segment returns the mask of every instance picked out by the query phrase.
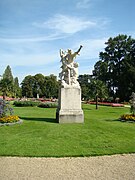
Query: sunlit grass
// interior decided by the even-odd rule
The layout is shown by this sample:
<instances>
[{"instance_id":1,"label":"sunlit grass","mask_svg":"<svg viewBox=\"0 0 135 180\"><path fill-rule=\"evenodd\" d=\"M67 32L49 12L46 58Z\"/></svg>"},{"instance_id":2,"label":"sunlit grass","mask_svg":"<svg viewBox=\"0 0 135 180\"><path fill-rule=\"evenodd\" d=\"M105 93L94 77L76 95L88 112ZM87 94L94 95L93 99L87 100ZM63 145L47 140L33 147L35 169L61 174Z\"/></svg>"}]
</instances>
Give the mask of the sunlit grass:
<instances>
[{"instance_id":1,"label":"sunlit grass","mask_svg":"<svg viewBox=\"0 0 135 180\"><path fill-rule=\"evenodd\" d=\"M101 107L101 105L97 111L94 105L83 105L85 120L84 124L58 124L55 119L55 115L56 109L46 109L35 107L25 107L21 108L17 107L14 107L15 114L19 116L23 120L23 124L19 125L9 126L0 127L0 156L25 156L48 157L54 157L77 156L91 156L122 153L135 153L135 123L123 122L119 121L119 117L123 114L129 112L129 108L117 107Z\"/></svg>"}]
</instances>

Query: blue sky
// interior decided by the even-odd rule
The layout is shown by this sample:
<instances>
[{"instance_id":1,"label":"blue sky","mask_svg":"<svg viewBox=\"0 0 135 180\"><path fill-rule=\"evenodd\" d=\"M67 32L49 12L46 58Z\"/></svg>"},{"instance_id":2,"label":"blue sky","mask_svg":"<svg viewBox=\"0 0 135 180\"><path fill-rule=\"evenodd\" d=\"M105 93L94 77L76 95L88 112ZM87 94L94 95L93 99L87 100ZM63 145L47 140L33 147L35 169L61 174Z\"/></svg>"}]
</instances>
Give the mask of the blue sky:
<instances>
[{"instance_id":1,"label":"blue sky","mask_svg":"<svg viewBox=\"0 0 135 180\"><path fill-rule=\"evenodd\" d=\"M120 34L125 34L130 35L135 39L135 12L133 8L135 7L135 0L71 0L21 0L0 0L0 73L2 75L7 65L10 65L14 77L18 76L20 83L26 75L33 75L40 73L47 75L53 74L58 75L60 71L60 62L59 49L67 50L68 48L75 51L83 44L83 48L76 60L79 64L79 74L89 74L92 72L94 64L98 61L99 52L104 50L105 44L109 37L114 37Z\"/></svg>"}]
</instances>

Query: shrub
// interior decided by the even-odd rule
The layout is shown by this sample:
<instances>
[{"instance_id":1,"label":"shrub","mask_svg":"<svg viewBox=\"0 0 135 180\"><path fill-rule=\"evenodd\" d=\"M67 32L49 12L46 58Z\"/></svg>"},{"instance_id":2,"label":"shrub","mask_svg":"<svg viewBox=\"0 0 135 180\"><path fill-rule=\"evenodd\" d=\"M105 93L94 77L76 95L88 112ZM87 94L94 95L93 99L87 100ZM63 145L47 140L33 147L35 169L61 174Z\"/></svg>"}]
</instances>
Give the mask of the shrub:
<instances>
[{"instance_id":1,"label":"shrub","mask_svg":"<svg viewBox=\"0 0 135 180\"><path fill-rule=\"evenodd\" d=\"M37 106L39 107L44 108L57 108L58 104L56 103L48 102L44 102L46 103L41 103Z\"/></svg>"},{"instance_id":2,"label":"shrub","mask_svg":"<svg viewBox=\"0 0 135 180\"><path fill-rule=\"evenodd\" d=\"M27 107L32 106L30 107L38 106L40 102L32 101L16 101L12 104L18 107Z\"/></svg>"},{"instance_id":3,"label":"shrub","mask_svg":"<svg viewBox=\"0 0 135 180\"><path fill-rule=\"evenodd\" d=\"M13 115L13 110L10 105L9 102L4 101L6 100L0 99L0 123L10 123L19 121L19 117L15 115Z\"/></svg>"},{"instance_id":4,"label":"shrub","mask_svg":"<svg viewBox=\"0 0 135 180\"><path fill-rule=\"evenodd\" d=\"M132 113L135 115L135 93L133 91L131 97L132 99L130 101L131 106L130 111Z\"/></svg>"},{"instance_id":5,"label":"shrub","mask_svg":"<svg viewBox=\"0 0 135 180\"><path fill-rule=\"evenodd\" d=\"M8 115L12 115L13 114L13 110L10 105L9 102L4 101L6 100L0 99L0 118L4 117Z\"/></svg>"}]
</instances>

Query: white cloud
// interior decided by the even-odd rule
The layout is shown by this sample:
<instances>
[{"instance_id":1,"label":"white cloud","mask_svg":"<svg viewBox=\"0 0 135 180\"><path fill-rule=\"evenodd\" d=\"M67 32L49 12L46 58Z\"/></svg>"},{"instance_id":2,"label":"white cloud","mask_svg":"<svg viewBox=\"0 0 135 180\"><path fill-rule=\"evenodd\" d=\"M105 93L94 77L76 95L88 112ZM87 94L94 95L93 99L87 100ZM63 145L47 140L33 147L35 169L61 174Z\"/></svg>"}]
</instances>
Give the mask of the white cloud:
<instances>
[{"instance_id":1,"label":"white cloud","mask_svg":"<svg viewBox=\"0 0 135 180\"><path fill-rule=\"evenodd\" d=\"M78 2L77 3L76 7L80 9L84 9L89 8L90 4L90 0L81 0Z\"/></svg>"},{"instance_id":2,"label":"white cloud","mask_svg":"<svg viewBox=\"0 0 135 180\"><path fill-rule=\"evenodd\" d=\"M86 20L82 18L75 17L69 16L58 14L56 15L52 18L51 18L45 22L43 23L35 23L32 25L42 28L48 28L56 31L56 32L69 34L73 34L77 32L81 31L88 28L95 27L97 25L96 22L88 20Z\"/></svg>"},{"instance_id":3,"label":"white cloud","mask_svg":"<svg viewBox=\"0 0 135 180\"><path fill-rule=\"evenodd\" d=\"M39 42L44 42L56 40L71 37L69 36L73 35L78 32L85 30L89 30L93 28L102 29L104 29L110 21L109 20L109 19L97 18L92 20L80 17L69 16L67 15L57 14L55 15L47 20L47 21L39 23L36 22L32 23L33 27L32 32L37 32L35 33L37 34L32 36L28 30L28 34L22 36L21 35L16 37L17 36L13 35L8 38L7 36L6 38L0 37L0 42L11 43L23 43L30 42L28 43ZM39 31L39 27L43 33L43 31L44 31L43 35L38 35Z\"/></svg>"},{"instance_id":4,"label":"white cloud","mask_svg":"<svg viewBox=\"0 0 135 180\"><path fill-rule=\"evenodd\" d=\"M33 42L37 42L48 41L52 41L58 39L64 38L65 36L61 34L61 35L57 33L53 33L53 34L46 36L42 36L30 38L20 38L22 37L18 38L0 38L1 43L2 42L13 43L20 43Z\"/></svg>"},{"instance_id":5,"label":"white cloud","mask_svg":"<svg viewBox=\"0 0 135 180\"><path fill-rule=\"evenodd\" d=\"M0 41L2 42L11 43L18 43L35 42L52 41L54 40L66 38L71 35L89 28L92 28L97 26L97 22L95 21L87 20L82 18L69 16L58 14L55 15L55 16L51 18L44 22L40 23L35 22L33 23L32 24L34 28L33 31L37 31L37 29L35 29L35 27L44 29L45 32L47 32L47 34L43 33L46 35L40 36L42 35L38 36L38 35L31 37L31 34L27 34L27 38L19 36L17 37L11 36L10 38L6 38L0 37Z\"/></svg>"}]
</instances>

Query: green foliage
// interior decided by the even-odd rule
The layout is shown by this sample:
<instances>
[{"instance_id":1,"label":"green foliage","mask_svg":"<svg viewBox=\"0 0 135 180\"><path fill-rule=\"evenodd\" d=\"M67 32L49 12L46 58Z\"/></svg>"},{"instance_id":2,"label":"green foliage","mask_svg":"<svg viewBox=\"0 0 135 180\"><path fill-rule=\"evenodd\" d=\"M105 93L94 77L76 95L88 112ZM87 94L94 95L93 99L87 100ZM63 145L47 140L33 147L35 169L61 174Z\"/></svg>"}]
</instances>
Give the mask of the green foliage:
<instances>
[{"instance_id":1,"label":"green foliage","mask_svg":"<svg viewBox=\"0 0 135 180\"><path fill-rule=\"evenodd\" d=\"M15 114L18 114L21 119L23 119L23 123L21 126L19 125L7 127L0 127L0 156L18 156L51 157L57 157L88 156L107 155L116 154L131 153L135 153L135 123L126 123L119 121L119 117L123 114L129 112L129 108L125 108L105 107L100 106L98 112L93 105L83 105L84 115L85 119L84 124L58 124L55 119L56 109L50 108L46 109L35 107L26 107L22 108L14 107Z\"/></svg>"},{"instance_id":2,"label":"green foliage","mask_svg":"<svg viewBox=\"0 0 135 180\"><path fill-rule=\"evenodd\" d=\"M15 115L13 115L13 109L9 103L9 102L6 101L2 99L0 99L0 123L11 123L19 121L19 117Z\"/></svg>"},{"instance_id":3,"label":"green foliage","mask_svg":"<svg viewBox=\"0 0 135 180\"><path fill-rule=\"evenodd\" d=\"M14 88L13 86L14 93L14 97L21 97L22 96L21 93L21 88L19 86L19 82L18 77L15 77L14 82Z\"/></svg>"},{"instance_id":4,"label":"green foliage","mask_svg":"<svg viewBox=\"0 0 135 180\"><path fill-rule=\"evenodd\" d=\"M32 101L14 101L13 105L17 107L26 107L33 106L31 107L38 106L40 102Z\"/></svg>"},{"instance_id":5,"label":"green foliage","mask_svg":"<svg viewBox=\"0 0 135 180\"><path fill-rule=\"evenodd\" d=\"M91 95L92 93L93 97L97 97L96 96L101 99L101 98L105 98L105 100L108 96L108 90L104 82L100 80L92 79L91 80L90 84L91 86L90 85Z\"/></svg>"},{"instance_id":6,"label":"green foliage","mask_svg":"<svg viewBox=\"0 0 135 180\"><path fill-rule=\"evenodd\" d=\"M3 100L4 98L5 100L6 96L13 97L21 97L21 90L19 86L19 82L17 76L14 80L10 66L8 65L5 70L3 74L2 79L0 81L0 92L3 96Z\"/></svg>"},{"instance_id":7,"label":"green foliage","mask_svg":"<svg viewBox=\"0 0 135 180\"><path fill-rule=\"evenodd\" d=\"M4 92L3 92L5 96L9 94L11 97L13 94L14 89L13 91L14 81L12 73L11 68L9 65L8 65L5 70L3 74L3 78L2 81L7 82L3 84L4 88L2 88L6 91Z\"/></svg>"},{"instance_id":8,"label":"green foliage","mask_svg":"<svg viewBox=\"0 0 135 180\"><path fill-rule=\"evenodd\" d=\"M96 109L98 109L98 99L100 98L101 99L105 98L105 100L108 96L108 90L104 82L100 80L95 79L91 79L91 89L90 87L91 93L95 99L96 103Z\"/></svg>"},{"instance_id":9,"label":"green foliage","mask_svg":"<svg viewBox=\"0 0 135 180\"><path fill-rule=\"evenodd\" d=\"M56 76L52 75L48 76L46 76L45 79L45 86L46 88L45 93L45 97L50 98L52 97L57 98L58 96L58 88L59 86Z\"/></svg>"},{"instance_id":10,"label":"green foliage","mask_svg":"<svg viewBox=\"0 0 135 180\"><path fill-rule=\"evenodd\" d=\"M35 81L33 89L33 96L36 97L37 97L37 95L38 93L40 97L46 96L45 95L45 89L46 91L45 82L45 76L41 74L36 74L34 77Z\"/></svg>"},{"instance_id":11,"label":"green foliage","mask_svg":"<svg viewBox=\"0 0 135 180\"><path fill-rule=\"evenodd\" d=\"M80 75L78 79L79 82L81 86L82 92L82 98L85 100L94 99L96 100L98 98L102 99L103 98L107 98L108 96L108 89L104 82L100 80L94 79L92 76L88 75L84 74L86 75Z\"/></svg>"},{"instance_id":12,"label":"green foliage","mask_svg":"<svg viewBox=\"0 0 135 180\"><path fill-rule=\"evenodd\" d=\"M33 76L29 75L25 77L21 84L22 86L22 96L23 96L31 98L33 97L33 89L35 84L35 80Z\"/></svg>"},{"instance_id":13,"label":"green foliage","mask_svg":"<svg viewBox=\"0 0 135 180\"><path fill-rule=\"evenodd\" d=\"M128 101L129 99L130 94L134 91L135 91L135 53L135 39L132 39L131 36L123 35L119 35L113 38L109 38L107 42L105 43L106 47L104 52L100 52L99 56L100 60L95 64L93 74L96 78L103 81L108 87L110 96L113 96L114 98L119 97L121 101L125 101L124 100Z\"/></svg>"},{"instance_id":14,"label":"green foliage","mask_svg":"<svg viewBox=\"0 0 135 180\"><path fill-rule=\"evenodd\" d=\"M9 102L6 101L2 99L0 99L0 118L7 117L5 116L12 115L13 114L13 110L9 103Z\"/></svg>"},{"instance_id":15,"label":"green foliage","mask_svg":"<svg viewBox=\"0 0 135 180\"><path fill-rule=\"evenodd\" d=\"M87 100L91 99L92 97L93 99L90 89L90 84L91 76L87 74L83 74L85 75L79 75L78 80L80 84L82 92L82 99Z\"/></svg>"},{"instance_id":16,"label":"green foliage","mask_svg":"<svg viewBox=\"0 0 135 180\"><path fill-rule=\"evenodd\" d=\"M41 74L37 74L34 76L29 75L25 77L21 84L22 84L22 96L29 97L29 98L31 97L35 97L36 99L37 95L38 93L40 97L41 97L45 96L43 97L49 98L54 97L54 98L58 97L58 82L56 78L56 76L52 75L48 76L44 76Z\"/></svg>"},{"instance_id":17,"label":"green foliage","mask_svg":"<svg viewBox=\"0 0 135 180\"><path fill-rule=\"evenodd\" d=\"M12 83L10 79L3 78L0 82L0 89L3 95L3 99L5 99L7 94L11 92L12 93L13 84Z\"/></svg>"},{"instance_id":18,"label":"green foliage","mask_svg":"<svg viewBox=\"0 0 135 180\"><path fill-rule=\"evenodd\" d=\"M12 68L8 65L5 70L3 75L3 79L9 79L13 84L13 77L11 69Z\"/></svg>"},{"instance_id":19,"label":"green foliage","mask_svg":"<svg viewBox=\"0 0 135 180\"><path fill-rule=\"evenodd\" d=\"M39 107L44 108L57 108L58 104L54 102L47 102L43 103L41 103L37 106Z\"/></svg>"}]
</instances>

